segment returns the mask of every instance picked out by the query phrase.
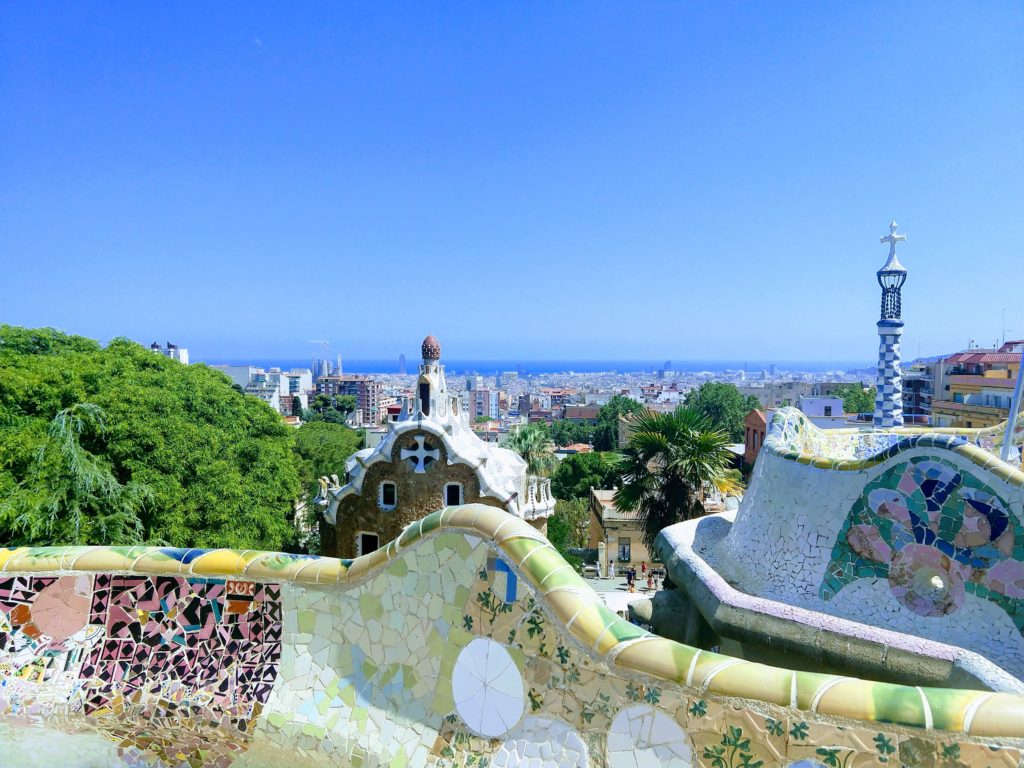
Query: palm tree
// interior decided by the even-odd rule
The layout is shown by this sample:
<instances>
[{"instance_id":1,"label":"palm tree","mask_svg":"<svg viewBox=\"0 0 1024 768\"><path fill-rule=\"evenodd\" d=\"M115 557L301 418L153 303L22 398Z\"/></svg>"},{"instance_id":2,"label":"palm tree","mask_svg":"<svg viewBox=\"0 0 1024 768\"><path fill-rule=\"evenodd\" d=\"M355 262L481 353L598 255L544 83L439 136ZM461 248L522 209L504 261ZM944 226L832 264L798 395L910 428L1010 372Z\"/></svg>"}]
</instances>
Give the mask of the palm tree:
<instances>
[{"instance_id":1,"label":"palm tree","mask_svg":"<svg viewBox=\"0 0 1024 768\"><path fill-rule=\"evenodd\" d=\"M554 454L554 444L544 423L536 422L513 428L507 442L507 447L519 454L526 461L528 473L538 475L546 475L557 465L557 460Z\"/></svg>"},{"instance_id":2,"label":"palm tree","mask_svg":"<svg viewBox=\"0 0 1024 768\"><path fill-rule=\"evenodd\" d=\"M620 451L620 468L623 474L623 484L613 497L616 506L625 512L636 513L644 542L651 553L658 534L665 526L704 515L704 487L720 483L727 470L730 458L727 448L730 439L725 432L713 428L708 420L695 410L680 406L674 413L645 412L636 416L635 427L625 448Z\"/></svg>"}]
</instances>

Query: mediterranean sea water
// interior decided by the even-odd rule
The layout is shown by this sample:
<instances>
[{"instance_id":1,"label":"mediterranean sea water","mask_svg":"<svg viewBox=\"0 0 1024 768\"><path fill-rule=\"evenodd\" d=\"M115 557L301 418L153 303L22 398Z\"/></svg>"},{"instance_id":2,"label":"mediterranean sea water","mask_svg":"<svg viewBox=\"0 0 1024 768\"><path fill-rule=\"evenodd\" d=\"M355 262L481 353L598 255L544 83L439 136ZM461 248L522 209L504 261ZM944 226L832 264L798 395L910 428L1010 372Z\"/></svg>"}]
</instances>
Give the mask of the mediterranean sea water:
<instances>
[{"instance_id":1,"label":"mediterranean sea water","mask_svg":"<svg viewBox=\"0 0 1024 768\"><path fill-rule=\"evenodd\" d=\"M446 370L450 375L473 374L492 375L497 372L516 371L523 375L566 373L635 372L656 372L671 361L670 370L689 373L705 371L713 372L745 370L752 374L768 371L774 366L776 371L822 372L830 370L842 371L872 367L872 363L865 361L814 361L792 361L780 362L748 360L682 360L676 361L650 360L477 360L443 359ZM285 370L293 368L311 368L313 358L259 359L226 359L192 360L209 364L250 365L263 368L279 367ZM343 368L346 373L398 374L399 364L397 357L390 359L342 359ZM417 370L419 359L407 356L406 372L413 375ZM330 361L333 366L335 358L331 357Z\"/></svg>"}]
</instances>

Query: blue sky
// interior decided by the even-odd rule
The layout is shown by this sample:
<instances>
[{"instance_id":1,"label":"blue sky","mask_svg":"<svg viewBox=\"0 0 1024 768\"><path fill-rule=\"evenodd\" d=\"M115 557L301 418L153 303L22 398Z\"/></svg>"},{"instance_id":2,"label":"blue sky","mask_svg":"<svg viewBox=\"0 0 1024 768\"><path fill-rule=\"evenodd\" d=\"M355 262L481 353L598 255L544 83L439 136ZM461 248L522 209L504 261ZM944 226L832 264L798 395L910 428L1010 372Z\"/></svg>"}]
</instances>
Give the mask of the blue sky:
<instances>
[{"instance_id":1,"label":"blue sky","mask_svg":"<svg viewBox=\"0 0 1024 768\"><path fill-rule=\"evenodd\" d=\"M879 292L873 276L887 252L877 241L894 215L909 238L900 255L911 272L904 293L906 356L935 354L1000 336L1002 319L1024 337L1024 44L1024 6L1014 2L910 3L306 3L254 8L242 3L36 3L4 3L0 13L0 322L53 326L99 338L174 339L196 357L309 356L321 338L350 358L413 354L425 332L438 334L450 355L461 358L827 359L873 359Z\"/></svg>"}]
</instances>

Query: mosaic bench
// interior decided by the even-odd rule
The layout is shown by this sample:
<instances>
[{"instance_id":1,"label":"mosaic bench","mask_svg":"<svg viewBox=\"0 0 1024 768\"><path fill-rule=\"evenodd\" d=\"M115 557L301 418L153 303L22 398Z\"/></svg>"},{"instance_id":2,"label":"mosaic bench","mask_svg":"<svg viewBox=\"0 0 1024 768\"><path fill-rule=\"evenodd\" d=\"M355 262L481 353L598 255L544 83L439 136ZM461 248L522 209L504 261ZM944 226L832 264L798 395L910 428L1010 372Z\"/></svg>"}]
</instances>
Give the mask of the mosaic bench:
<instances>
[{"instance_id":1,"label":"mosaic bench","mask_svg":"<svg viewBox=\"0 0 1024 768\"><path fill-rule=\"evenodd\" d=\"M352 561L249 551L148 548L0 548L0 737L2 765L379 766L681 767L762 768L773 766L1019 766L1024 745L1024 698L1009 694L902 686L770 667L678 644L646 632L615 615L533 527L490 506L472 505L441 510L413 524L381 550Z\"/></svg>"}]
</instances>

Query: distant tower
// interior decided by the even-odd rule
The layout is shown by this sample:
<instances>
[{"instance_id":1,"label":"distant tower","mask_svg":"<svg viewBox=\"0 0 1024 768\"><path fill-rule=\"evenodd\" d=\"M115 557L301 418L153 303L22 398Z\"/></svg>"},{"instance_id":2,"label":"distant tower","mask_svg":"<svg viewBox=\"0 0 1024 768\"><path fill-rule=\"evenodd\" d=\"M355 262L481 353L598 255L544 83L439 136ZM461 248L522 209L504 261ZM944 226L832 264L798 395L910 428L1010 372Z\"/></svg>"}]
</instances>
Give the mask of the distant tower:
<instances>
[{"instance_id":1,"label":"distant tower","mask_svg":"<svg viewBox=\"0 0 1024 768\"><path fill-rule=\"evenodd\" d=\"M406 358L404 353L399 355L398 362L398 371L399 375L406 375Z\"/></svg>"},{"instance_id":2,"label":"distant tower","mask_svg":"<svg viewBox=\"0 0 1024 768\"><path fill-rule=\"evenodd\" d=\"M881 316L877 326L880 340L877 376L877 391L873 423L875 427L903 427L902 396L902 381L900 351L900 340L904 323L901 312L901 289L907 277L907 271L900 263L896 254L896 244L907 239L905 235L896 233L897 224L892 220L889 235L881 237L880 242L889 244L888 260L877 273L878 282L882 289Z\"/></svg>"}]
</instances>

